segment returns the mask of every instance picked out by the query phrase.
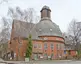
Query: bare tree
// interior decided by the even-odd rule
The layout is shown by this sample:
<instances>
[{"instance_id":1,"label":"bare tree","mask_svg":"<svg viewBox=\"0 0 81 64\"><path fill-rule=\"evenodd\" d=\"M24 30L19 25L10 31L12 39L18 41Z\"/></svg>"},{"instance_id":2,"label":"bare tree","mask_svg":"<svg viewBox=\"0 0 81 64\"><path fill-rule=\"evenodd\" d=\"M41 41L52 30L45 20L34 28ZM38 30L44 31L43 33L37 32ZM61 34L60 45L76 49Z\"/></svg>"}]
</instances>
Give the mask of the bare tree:
<instances>
[{"instance_id":1,"label":"bare tree","mask_svg":"<svg viewBox=\"0 0 81 64\"><path fill-rule=\"evenodd\" d=\"M20 20L25 22L30 23L30 24L29 28L31 33L32 28L31 27L32 23L37 23L39 21L40 17L38 16L37 16L36 12L33 8L29 8L24 10L20 9L20 7L12 8L10 7L8 11L8 15L11 19L12 22L14 20L12 19ZM27 28L22 28L25 29Z\"/></svg>"},{"instance_id":2,"label":"bare tree","mask_svg":"<svg viewBox=\"0 0 81 64\"><path fill-rule=\"evenodd\" d=\"M21 20L21 19L23 16L23 12L19 7L13 8L9 7L8 12L8 16L13 20L14 19Z\"/></svg>"},{"instance_id":3,"label":"bare tree","mask_svg":"<svg viewBox=\"0 0 81 64\"><path fill-rule=\"evenodd\" d=\"M0 41L1 43L5 43L9 40L10 36L10 24L9 20L4 17L3 16L1 21L3 22L2 29L0 35Z\"/></svg>"},{"instance_id":4,"label":"bare tree","mask_svg":"<svg viewBox=\"0 0 81 64\"><path fill-rule=\"evenodd\" d=\"M8 0L1 0L0 3L1 4L5 2L8 2Z\"/></svg>"},{"instance_id":5,"label":"bare tree","mask_svg":"<svg viewBox=\"0 0 81 64\"><path fill-rule=\"evenodd\" d=\"M28 23L30 23L30 28L29 26L30 31L30 33L33 28L31 28L32 23L37 23L39 20L39 16L37 16L35 10L33 8L29 8L25 10L20 9L20 7L12 8L10 7L8 11L8 16L6 17L2 17L2 20L1 20L3 24L1 34L0 32L1 39L0 37L1 41L3 38L5 41L5 38L9 39L10 37L10 33L13 19L24 21ZM23 29L27 30L26 29L26 28L23 27ZM20 29L20 31L21 31L21 30Z\"/></svg>"},{"instance_id":6,"label":"bare tree","mask_svg":"<svg viewBox=\"0 0 81 64\"><path fill-rule=\"evenodd\" d=\"M32 8L28 8L23 10L19 7L13 8L10 7L8 11L8 16L12 18L10 19L14 19L21 20L27 22L33 23L34 22L38 22L35 20L39 18L36 13L36 11Z\"/></svg>"},{"instance_id":7,"label":"bare tree","mask_svg":"<svg viewBox=\"0 0 81 64\"><path fill-rule=\"evenodd\" d=\"M81 38L80 40L81 36L81 22L77 22L74 18L74 21L73 19L69 25L68 31L69 37L69 39L73 41L73 44L75 44L75 48L76 50L80 50L80 46Z\"/></svg>"}]
</instances>

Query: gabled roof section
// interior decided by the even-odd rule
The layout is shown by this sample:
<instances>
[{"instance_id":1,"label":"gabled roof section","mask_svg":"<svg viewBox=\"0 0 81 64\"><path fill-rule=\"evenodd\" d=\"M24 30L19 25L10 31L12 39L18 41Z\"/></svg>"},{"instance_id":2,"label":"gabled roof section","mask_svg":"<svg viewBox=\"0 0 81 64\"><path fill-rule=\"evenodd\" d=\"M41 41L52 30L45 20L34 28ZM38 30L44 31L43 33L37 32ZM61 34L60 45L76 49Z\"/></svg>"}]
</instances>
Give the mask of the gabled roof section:
<instances>
[{"instance_id":1,"label":"gabled roof section","mask_svg":"<svg viewBox=\"0 0 81 64\"><path fill-rule=\"evenodd\" d=\"M22 37L26 37L27 38L30 33L31 29L33 28L35 24L22 21L18 20L14 20L13 22L13 26L15 26L11 29L13 30L13 35L14 33L13 37L18 37L18 36Z\"/></svg>"}]
</instances>

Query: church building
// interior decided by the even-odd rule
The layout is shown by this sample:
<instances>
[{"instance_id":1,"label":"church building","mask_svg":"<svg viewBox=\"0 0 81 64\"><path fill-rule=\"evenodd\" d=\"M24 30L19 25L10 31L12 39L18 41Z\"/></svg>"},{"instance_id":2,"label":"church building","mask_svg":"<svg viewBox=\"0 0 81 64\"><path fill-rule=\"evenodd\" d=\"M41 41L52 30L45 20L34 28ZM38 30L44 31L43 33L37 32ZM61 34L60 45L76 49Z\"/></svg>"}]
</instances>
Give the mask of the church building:
<instances>
[{"instance_id":1,"label":"church building","mask_svg":"<svg viewBox=\"0 0 81 64\"><path fill-rule=\"evenodd\" d=\"M27 45L27 39L30 33L31 33L32 37L32 42L33 46L32 49L33 47L31 58L33 60L37 60L35 59L39 60L43 59L47 60L48 59L53 59L51 60L56 59L63 58L64 56L64 42L65 42L63 37L62 34L62 33L58 25L54 23L51 19L51 10L48 6L44 6L41 10L40 12L41 14L41 20L37 23L35 24L31 23L23 22L19 20L13 20L11 35L10 41L8 46L10 51L13 51L14 54L13 57L14 60L18 60L19 57L21 60L24 60L25 58L26 49ZM32 29L30 32L29 26L30 28L30 24Z\"/></svg>"}]
</instances>

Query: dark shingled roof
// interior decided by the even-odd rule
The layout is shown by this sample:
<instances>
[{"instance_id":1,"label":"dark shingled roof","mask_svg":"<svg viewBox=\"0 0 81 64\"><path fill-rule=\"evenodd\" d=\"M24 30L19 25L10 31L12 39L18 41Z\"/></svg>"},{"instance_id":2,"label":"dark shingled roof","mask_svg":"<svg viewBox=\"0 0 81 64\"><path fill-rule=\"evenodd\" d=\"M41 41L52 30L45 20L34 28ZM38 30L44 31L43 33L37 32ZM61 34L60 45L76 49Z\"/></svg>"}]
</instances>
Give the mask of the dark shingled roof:
<instances>
[{"instance_id":1,"label":"dark shingled roof","mask_svg":"<svg viewBox=\"0 0 81 64\"><path fill-rule=\"evenodd\" d=\"M44 5L41 11L45 9L46 9L51 11L49 7L45 5L45 7Z\"/></svg>"},{"instance_id":2,"label":"dark shingled roof","mask_svg":"<svg viewBox=\"0 0 81 64\"><path fill-rule=\"evenodd\" d=\"M45 7L44 5L42 9L45 9L43 8L47 9L51 9L49 7L45 5Z\"/></svg>"},{"instance_id":3,"label":"dark shingled roof","mask_svg":"<svg viewBox=\"0 0 81 64\"><path fill-rule=\"evenodd\" d=\"M40 36L57 36L62 37L62 34L59 28L59 26L54 23L49 19L47 18L43 18L45 19L41 19L39 23L35 24L26 22L24 22L17 20L15 20L13 21L14 25L13 23L14 27L14 31L13 29L14 33L13 37L14 35L14 37L18 37L18 36L27 38L29 34L31 33L33 39L39 39L39 40L41 39L37 37ZM32 32L30 32L30 31L31 31Z\"/></svg>"},{"instance_id":4,"label":"dark shingled roof","mask_svg":"<svg viewBox=\"0 0 81 64\"><path fill-rule=\"evenodd\" d=\"M38 36L45 36L43 35L50 36L58 36L62 37L62 34L59 28L59 26L54 23L48 18L44 18L43 20L42 18L40 22L36 24L36 31L38 31Z\"/></svg>"},{"instance_id":5,"label":"dark shingled roof","mask_svg":"<svg viewBox=\"0 0 81 64\"><path fill-rule=\"evenodd\" d=\"M13 23L14 27L13 32L14 30L13 35L14 33L13 37L18 37L18 36L22 37L26 37L27 38L30 33L30 31L32 28L32 26L33 28L35 24L31 23L25 22L18 20L14 20Z\"/></svg>"}]
</instances>

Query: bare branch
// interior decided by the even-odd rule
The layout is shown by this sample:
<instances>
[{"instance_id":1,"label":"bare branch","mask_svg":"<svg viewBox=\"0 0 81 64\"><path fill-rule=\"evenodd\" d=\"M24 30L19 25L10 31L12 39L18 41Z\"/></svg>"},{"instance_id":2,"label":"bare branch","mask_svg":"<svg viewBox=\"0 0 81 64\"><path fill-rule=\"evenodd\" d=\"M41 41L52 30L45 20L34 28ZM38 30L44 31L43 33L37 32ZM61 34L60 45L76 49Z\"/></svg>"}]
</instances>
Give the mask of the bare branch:
<instances>
[{"instance_id":1,"label":"bare branch","mask_svg":"<svg viewBox=\"0 0 81 64\"><path fill-rule=\"evenodd\" d=\"M68 30L69 28L68 33L70 36L68 37L71 37L73 41L73 43L76 43L76 49L79 50L80 48L80 43L81 39L80 41L81 33L81 23L76 21L77 20L72 20L72 21L69 25L69 26Z\"/></svg>"},{"instance_id":2,"label":"bare branch","mask_svg":"<svg viewBox=\"0 0 81 64\"><path fill-rule=\"evenodd\" d=\"M5 2L8 3L8 0L1 0L0 3L0 5Z\"/></svg>"}]
</instances>

